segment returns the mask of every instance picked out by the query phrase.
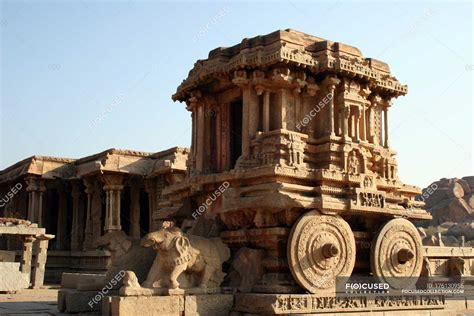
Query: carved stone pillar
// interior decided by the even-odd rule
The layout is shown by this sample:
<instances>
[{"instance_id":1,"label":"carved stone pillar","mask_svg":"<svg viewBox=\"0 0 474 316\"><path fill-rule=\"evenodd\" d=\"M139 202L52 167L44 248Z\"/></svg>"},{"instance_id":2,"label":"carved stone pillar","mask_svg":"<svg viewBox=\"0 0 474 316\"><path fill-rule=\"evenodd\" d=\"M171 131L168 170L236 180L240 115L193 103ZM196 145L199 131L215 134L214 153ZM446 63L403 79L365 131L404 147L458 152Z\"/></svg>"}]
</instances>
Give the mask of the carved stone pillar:
<instances>
[{"instance_id":1,"label":"carved stone pillar","mask_svg":"<svg viewBox=\"0 0 474 316\"><path fill-rule=\"evenodd\" d=\"M329 135L331 136L335 136L335 126L334 122L335 118L334 113L334 101L332 97L331 100L329 102Z\"/></svg>"},{"instance_id":2,"label":"carved stone pillar","mask_svg":"<svg viewBox=\"0 0 474 316\"><path fill-rule=\"evenodd\" d=\"M105 217L104 232L106 233L114 231L121 231L120 219L121 199L121 193L123 189L122 180L123 182L123 174L102 174L102 179L105 184L103 188L106 193L106 212Z\"/></svg>"},{"instance_id":3,"label":"carved stone pillar","mask_svg":"<svg viewBox=\"0 0 474 316\"><path fill-rule=\"evenodd\" d=\"M343 137L346 138L344 139L349 138L349 125L350 111L350 107L346 105L345 105L342 110L342 115Z\"/></svg>"},{"instance_id":4,"label":"carved stone pillar","mask_svg":"<svg viewBox=\"0 0 474 316\"><path fill-rule=\"evenodd\" d=\"M150 231L152 231L153 223L153 214L158 211L157 210L157 178L149 178L144 180L145 190L148 194L149 212L150 212L149 217L149 223Z\"/></svg>"},{"instance_id":5,"label":"carved stone pillar","mask_svg":"<svg viewBox=\"0 0 474 316\"><path fill-rule=\"evenodd\" d=\"M382 117L381 119L382 111L384 106L383 103L383 99L379 95L375 94L369 98L371 105L369 112L369 122L370 126L369 131L370 138L368 139L375 145L383 145L384 140L382 137L383 126L381 126L382 122L381 123Z\"/></svg>"},{"instance_id":6,"label":"carved stone pillar","mask_svg":"<svg viewBox=\"0 0 474 316\"><path fill-rule=\"evenodd\" d=\"M197 131L196 148L197 146L196 153L196 169L198 173L201 173L203 169L203 165L204 145L205 145L204 140L203 142L205 133L204 132L205 124L204 109L202 104L197 105Z\"/></svg>"},{"instance_id":7,"label":"carved stone pillar","mask_svg":"<svg viewBox=\"0 0 474 316\"><path fill-rule=\"evenodd\" d=\"M361 107L359 106L358 106L355 111L354 116L354 125L355 139L356 141L360 141L360 121L362 113Z\"/></svg>"},{"instance_id":8,"label":"carved stone pillar","mask_svg":"<svg viewBox=\"0 0 474 316\"><path fill-rule=\"evenodd\" d=\"M66 250L66 245L67 223L67 192L65 188L65 183L59 183L58 192L59 197L57 222L56 239L55 250Z\"/></svg>"},{"instance_id":9,"label":"carved stone pillar","mask_svg":"<svg viewBox=\"0 0 474 316\"><path fill-rule=\"evenodd\" d=\"M44 185L42 180L40 180L40 184L38 193L39 195L38 200L37 219L38 227L43 227L43 200L44 192L46 191L46 187Z\"/></svg>"},{"instance_id":10,"label":"carved stone pillar","mask_svg":"<svg viewBox=\"0 0 474 316\"><path fill-rule=\"evenodd\" d=\"M130 226L129 237L140 238L140 183L137 181L132 181L130 188Z\"/></svg>"},{"instance_id":11,"label":"carved stone pillar","mask_svg":"<svg viewBox=\"0 0 474 316\"><path fill-rule=\"evenodd\" d=\"M43 214L42 210L43 206L43 193L45 192L46 188L44 184L44 180L40 178L36 177L27 177L26 180L27 186L27 190L29 194L28 199L28 220L38 224L38 227L43 227L42 222Z\"/></svg>"},{"instance_id":12,"label":"carved stone pillar","mask_svg":"<svg viewBox=\"0 0 474 316\"><path fill-rule=\"evenodd\" d=\"M219 121L218 121L220 128L220 142L219 140L220 145L219 149L220 155L220 164L219 162L220 171L229 170L231 167L231 161L230 157L231 157L230 151L231 149L229 139L230 141L230 116L229 112L230 108L230 103L225 103L221 105L219 112Z\"/></svg>"},{"instance_id":13,"label":"carved stone pillar","mask_svg":"<svg viewBox=\"0 0 474 316\"><path fill-rule=\"evenodd\" d=\"M362 126L362 133L361 138L363 141L367 141L367 122L366 107L364 104L362 107L362 122L361 120Z\"/></svg>"},{"instance_id":14,"label":"carved stone pillar","mask_svg":"<svg viewBox=\"0 0 474 316\"><path fill-rule=\"evenodd\" d=\"M25 236L23 239L22 257L21 260L21 267L20 269L22 273L30 275L31 273L31 267L32 253L33 243L35 239L33 236Z\"/></svg>"},{"instance_id":15,"label":"carved stone pillar","mask_svg":"<svg viewBox=\"0 0 474 316\"><path fill-rule=\"evenodd\" d=\"M279 126L283 129L288 129L287 114L288 116L288 93L287 89L282 88L278 93L280 94L278 105L280 108Z\"/></svg>"},{"instance_id":16,"label":"carved stone pillar","mask_svg":"<svg viewBox=\"0 0 474 316\"><path fill-rule=\"evenodd\" d=\"M327 77L325 84L326 84L326 90L328 95L327 96L323 96L323 98L328 97L329 99L328 108L329 106L329 130L328 132L330 136L335 136L335 123L334 106L335 108L334 101L335 91L336 85L337 85L341 82L338 78L332 77Z\"/></svg>"},{"instance_id":17,"label":"carved stone pillar","mask_svg":"<svg viewBox=\"0 0 474 316\"><path fill-rule=\"evenodd\" d=\"M36 179L32 177L27 177L25 180L27 185L26 189L28 193L28 207L27 220L31 221L32 222L36 222L36 205L35 207L36 200L36 196L37 186Z\"/></svg>"},{"instance_id":18,"label":"carved stone pillar","mask_svg":"<svg viewBox=\"0 0 474 316\"><path fill-rule=\"evenodd\" d=\"M371 90L366 86L362 86L360 92L359 90L359 95L361 96L364 101L365 102L361 105L362 109L362 115L360 123L361 125L361 140L363 141L367 141L368 139L368 129L367 131L369 117L368 119L367 114L366 108L371 105L369 101L368 103L368 98L371 92Z\"/></svg>"},{"instance_id":19,"label":"carved stone pillar","mask_svg":"<svg viewBox=\"0 0 474 316\"><path fill-rule=\"evenodd\" d=\"M101 230L102 232L101 223L102 204L101 197L101 188L99 183L97 179L93 178L84 178L84 184L86 188L85 192L87 193L87 200L86 223L84 241L84 250L89 249L93 249L93 244L96 239L101 236Z\"/></svg>"},{"instance_id":20,"label":"carved stone pillar","mask_svg":"<svg viewBox=\"0 0 474 316\"><path fill-rule=\"evenodd\" d=\"M72 193L71 191L72 198L72 213L73 217L72 221L71 238L71 250L76 251L80 251L83 242L84 234L84 207L83 198L82 187L81 183L77 181L72 181Z\"/></svg>"},{"instance_id":21,"label":"carved stone pillar","mask_svg":"<svg viewBox=\"0 0 474 316\"><path fill-rule=\"evenodd\" d=\"M373 119L375 115L373 106L371 106L368 110L367 120L368 124L367 128L368 140L373 143L375 143L375 129Z\"/></svg>"},{"instance_id":22,"label":"carved stone pillar","mask_svg":"<svg viewBox=\"0 0 474 316\"><path fill-rule=\"evenodd\" d=\"M31 287L35 289L41 288L44 282L45 268L46 261L47 259L47 255L48 243L50 239L54 238L54 235L46 235L38 236L35 245L36 255L33 270L31 276Z\"/></svg>"},{"instance_id":23,"label":"carved stone pillar","mask_svg":"<svg viewBox=\"0 0 474 316\"><path fill-rule=\"evenodd\" d=\"M196 160L195 160L197 148L196 140L197 136L197 106L196 108L197 99L196 97L192 97L187 101L187 105L186 109L191 113L192 126L191 141L191 149L189 153L187 162L186 163L189 174L192 175L194 174L196 166Z\"/></svg>"},{"instance_id":24,"label":"carved stone pillar","mask_svg":"<svg viewBox=\"0 0 474 316\"><path fill-rule=\"evenodd\" d=\"M249 114L249 110L251 106L252 100L252 90L249 85L245 85L241 87L243 92L242 94L243 96L242 117L242 157L248 157L250 151L250 147Z\"/></svg>"},{"instance_id":25,"label":"carved stone pillar","mask_svg":"<svg viewBox=\"0 0 474 316\"><path fill-rule=\"evenodd\" d=\"M249 153L250 151L250 143L255 137L258 131L259 121L260 120L259 113L259 100L256 89L250 89L249 94L249 106L248 111L249 111L248 115L249 137Z\"/></svg>"},{"instance_id":26,"label":"carved stone pillar","mask_svg":"<svg viewBox=\"0 0 474 316\"><path fill-rule=\"evenodd\" d=\"M383 111L384 111L384 145L387 149L389 146L389 141L388 124L388 107L385 107Z\"/></svg>"},{"instance_id":27,"label":"carved stone pillar","mask_svg":"<svg viewBox=\"0 0 474 316\"><path fill-rule=\"evenodd\" d=\"M270 131L270 91L266 90L264 91L263 102L263 131L266 132Z\"/></svg>"},{"instance_id":28,"label":"carved stone pillar","mask_svg":"<svg viewBox=\"0 0 474 316\"><path fill-rule=\"evenodd\" d=\"M197 134L196 136L197 122L197 114L195 110L196 109L193 109L191 114L192 120L192 132L191 151L193 156L197 155L196 154L196 140Z\"/></svg>"}]
</instances>

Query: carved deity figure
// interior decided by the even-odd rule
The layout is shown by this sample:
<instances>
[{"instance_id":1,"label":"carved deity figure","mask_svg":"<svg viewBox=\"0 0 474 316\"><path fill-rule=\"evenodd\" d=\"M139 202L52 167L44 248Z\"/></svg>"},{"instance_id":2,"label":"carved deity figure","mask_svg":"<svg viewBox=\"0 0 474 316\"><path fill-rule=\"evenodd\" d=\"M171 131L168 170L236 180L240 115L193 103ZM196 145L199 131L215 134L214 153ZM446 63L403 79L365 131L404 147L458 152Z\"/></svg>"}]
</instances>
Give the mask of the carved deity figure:
<instances>
[{"instance_id":1,"label":"carved deity figure","mask_svg":"<svg viewBox=\"0 0 474 316\"><path fill-rule=\"evenodd\" d=\"M355 174L357 174L361 172L361 166L360 161L358 157L356 152L352 151L349 155L348 159L347 168L348 173Z\"/></svg>"}]
</instances>

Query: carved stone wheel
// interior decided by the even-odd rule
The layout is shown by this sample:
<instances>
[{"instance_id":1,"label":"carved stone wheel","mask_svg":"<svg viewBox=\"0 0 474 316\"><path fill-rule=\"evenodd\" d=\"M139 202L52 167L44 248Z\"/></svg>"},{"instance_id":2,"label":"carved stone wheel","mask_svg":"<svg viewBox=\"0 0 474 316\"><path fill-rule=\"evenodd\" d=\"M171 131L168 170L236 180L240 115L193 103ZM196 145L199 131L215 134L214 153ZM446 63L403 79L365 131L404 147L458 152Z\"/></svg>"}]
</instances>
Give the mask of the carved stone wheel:
<instances>
[{"instance_id":1,"label":"carved stone wheel","mask_svg":"<svg viewBox=\"0 0 474 316\"><path fill-rule=\"evenodd\" d=\"M351 229L348 223L338 216L324 215L315 210L307 213L300 217L290 232L287 249L288 262L291 273L300 286L312 293L321 294L333 293L335 288L336 276L342 276L349 277L354 267L356 255L356 250L355 239Z\"/></svg>"},{"instance_id":2,"label":"carved stone wheel","mask_svg":"<svg viewBox=\"0 0 474 316\"><path fill-rule=\"evenodd\" d=\"M399 290L409 288L415 285L421 273L423 264L423 250L421 238L416 228L409 220L398 218L389 221L384 225L375 237L371 247L371 256L370 254L371 269L374 276L378 278L380 282L388 283L391 287Z\"/></svg>"}]
</instances>

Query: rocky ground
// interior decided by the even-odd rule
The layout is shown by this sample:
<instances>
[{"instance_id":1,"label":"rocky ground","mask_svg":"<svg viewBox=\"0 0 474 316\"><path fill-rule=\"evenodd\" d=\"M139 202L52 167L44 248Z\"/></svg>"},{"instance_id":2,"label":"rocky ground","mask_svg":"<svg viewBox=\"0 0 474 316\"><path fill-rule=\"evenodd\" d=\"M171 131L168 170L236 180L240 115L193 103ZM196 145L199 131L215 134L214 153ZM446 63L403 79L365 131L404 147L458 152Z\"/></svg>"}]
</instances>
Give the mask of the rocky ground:
<instances>
[{"instance_id":1,"label":"rocky ground","mask_svg":"<svg viewBox=\"0 0 474 316\"><path fill-rule=\"evenodd\" d=\"M422 194L417 199L426 202L426 209L432 214L433 218L430 222L418 223L418 228L423 240L423 244L430 246L434 245L455 246L463 245L474 247L474 176L468 176L460 179L456 178L448 179L444 178L434 182L424 189Z\"/></svg>"}]
</instances>

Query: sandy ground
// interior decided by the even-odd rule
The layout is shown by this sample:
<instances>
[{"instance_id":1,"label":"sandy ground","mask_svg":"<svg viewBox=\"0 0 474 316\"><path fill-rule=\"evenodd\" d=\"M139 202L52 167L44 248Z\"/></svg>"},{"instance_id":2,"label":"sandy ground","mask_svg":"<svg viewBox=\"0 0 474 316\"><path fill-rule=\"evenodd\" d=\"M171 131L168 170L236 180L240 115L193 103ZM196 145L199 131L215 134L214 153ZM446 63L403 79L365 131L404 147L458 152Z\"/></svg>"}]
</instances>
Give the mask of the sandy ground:
<instances>
[{"instance_id":1,"label":"sandy ground","mask_svg":"<svg viewBox=\"0 0 474 316\"><path fill-rule=\"evenodd\" d=\"M0 294L0 316L16 315L37 315L41 316L46 315L65 315L57 312L57 293L60 286L45 286L45 289L27 289L15 294Z\"/></svg>"}]
</instances>

